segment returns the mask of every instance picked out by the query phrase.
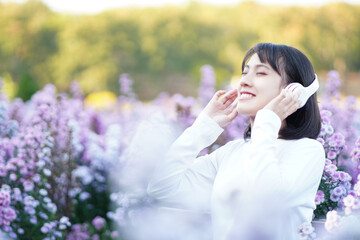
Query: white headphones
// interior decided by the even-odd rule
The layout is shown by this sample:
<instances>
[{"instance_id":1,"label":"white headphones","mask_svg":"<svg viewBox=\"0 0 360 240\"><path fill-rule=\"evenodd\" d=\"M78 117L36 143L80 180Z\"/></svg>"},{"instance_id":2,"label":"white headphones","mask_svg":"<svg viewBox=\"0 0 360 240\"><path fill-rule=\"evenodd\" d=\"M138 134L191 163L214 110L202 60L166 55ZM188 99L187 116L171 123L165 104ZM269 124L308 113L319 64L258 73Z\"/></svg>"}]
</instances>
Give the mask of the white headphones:
<instances>
[{"instance_id":1,"label":"white headphones","mask_svg":"<svg viewBox=\"0 0 360 240\"><path fill-rule=\"evenodd\" d=\"M318 90L319 86L319 82L316 74L315 73L315 78L313 82L307 87L305 87L299 83L292 83L287 86L286 89L288 89L292 92L294 93L298 91L300 91L299 99L301 103L299 107L300 108L302 108L310 97L311 96Z\"/></svg>"}]
</instances>

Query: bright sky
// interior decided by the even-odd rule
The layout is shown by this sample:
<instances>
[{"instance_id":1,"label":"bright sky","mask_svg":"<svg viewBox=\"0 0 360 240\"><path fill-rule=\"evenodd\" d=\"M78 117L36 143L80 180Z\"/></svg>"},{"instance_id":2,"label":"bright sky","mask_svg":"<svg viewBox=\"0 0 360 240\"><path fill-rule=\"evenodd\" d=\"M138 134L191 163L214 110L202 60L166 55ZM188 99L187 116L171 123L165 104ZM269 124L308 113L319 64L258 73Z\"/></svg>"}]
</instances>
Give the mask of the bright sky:
<instances>
[{"instance_id":1,"label":"bright sky","mask_svg":"<svg viewBox=\"0 0 360 240\"><path fill-rule=\"evenodd\" d=\"M43 0L52 10L60 12L72 13L76 13L81 14L81 13L90 14L98 13L108 9L126 7L141 7L152 6L154 7L166 5L178 5L176 6L186 5L190 0ZM337 2L340 0L256 0L256 2L268 5L290 5L313 6L317 6L332 2ZM236 5L243 0L197 0L197 1L219 6L227 5L230 6ZM360 4L360 0L342 0L342 2L346 2L352 4ZM27 0L0 0L0 2L17 2L21 3Z\"/></svg>"}]
</instances>

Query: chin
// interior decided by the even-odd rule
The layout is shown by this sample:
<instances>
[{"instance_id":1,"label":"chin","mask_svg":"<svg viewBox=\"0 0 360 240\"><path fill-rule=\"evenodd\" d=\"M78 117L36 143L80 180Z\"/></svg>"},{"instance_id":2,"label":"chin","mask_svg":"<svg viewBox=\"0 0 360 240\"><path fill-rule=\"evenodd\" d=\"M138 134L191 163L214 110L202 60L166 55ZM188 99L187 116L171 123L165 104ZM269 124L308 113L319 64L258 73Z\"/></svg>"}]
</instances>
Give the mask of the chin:
<instances>
[{"instance_id":1,"label":"chin","mask_svg":"<svg viewBox=\"0 0 360 240\"><path fill-rule=\"evenodd\" d=\"M253 116L255 115L253 109L248 109L244 107L237 107L237 112L242 115L249 116Z\"/></svg>"}]
</instances>

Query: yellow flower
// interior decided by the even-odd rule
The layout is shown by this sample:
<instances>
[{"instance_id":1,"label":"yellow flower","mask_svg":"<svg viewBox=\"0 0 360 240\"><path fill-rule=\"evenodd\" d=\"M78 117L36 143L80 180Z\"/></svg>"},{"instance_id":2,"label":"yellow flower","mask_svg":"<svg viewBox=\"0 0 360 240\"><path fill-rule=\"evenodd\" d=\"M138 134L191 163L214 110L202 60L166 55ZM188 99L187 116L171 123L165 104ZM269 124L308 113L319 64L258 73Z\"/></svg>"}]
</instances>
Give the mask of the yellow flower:
<instances>
[{"instance_id":1,"label":"yellow flower","mask_svg":"<svg viewBox=\"0 0 360 240\"><path fill-rule=\"evenodd\" d=\"M113 108L115 106L117 98L115 94L111 92L107 91L100 91L102 92L97 92L89 94L86 98L85 101L85 105L92 107L98 110L104 110Z\"/></svg>"}]
</instances>

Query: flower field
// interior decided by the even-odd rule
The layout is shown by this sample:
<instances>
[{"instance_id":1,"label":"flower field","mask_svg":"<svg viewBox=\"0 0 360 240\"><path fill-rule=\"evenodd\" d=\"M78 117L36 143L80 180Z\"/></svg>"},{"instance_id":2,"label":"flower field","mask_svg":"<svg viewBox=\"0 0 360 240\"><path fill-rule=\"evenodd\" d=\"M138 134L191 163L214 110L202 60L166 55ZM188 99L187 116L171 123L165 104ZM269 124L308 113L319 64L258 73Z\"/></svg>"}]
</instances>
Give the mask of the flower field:
<instances>
[{"instance_id":1,"label":"flower field","mask_svg":"<svg viewBox=\"0 0 360 240\"><path fill-rule=\"evenodd\" d=\"M191 124L215 91L215 75L212 67L207 65L201 68L201 80L198 97L188 97L177 94L171 96L165 92L150 102L141 102L132 90L132 81L128 75L122 74L119 79L120 95L108 101L106 106L94 107L83 94L78 84L74 82L67 93L59 93L53 85L47 85L27 102L17 99L10 101L2 93L0 101L0 221L1 239L66 239L70 240L101 239L136 239L127 232L137 232L138 239L156 239L143 235L157 230L144 224L144 219L151 215L156 202L145 194L147 183L157 162L161 160L165 150L180 133ZM359 237L360 221L360 111L355 97L341 97L339 90L342 81L336 71L330 71L318 97L321 108L322 128L318 141L322 143L325 149L327 158L320 186L315 200L317 207L314 213L314 225L304 223L299 228L299 236L303 239L350 239L355 236ZM231 140L241 137L248 122L246 117L238 116L226 129L217 141L200 154L205 154Z\"/></svg>"}]
</instances>

